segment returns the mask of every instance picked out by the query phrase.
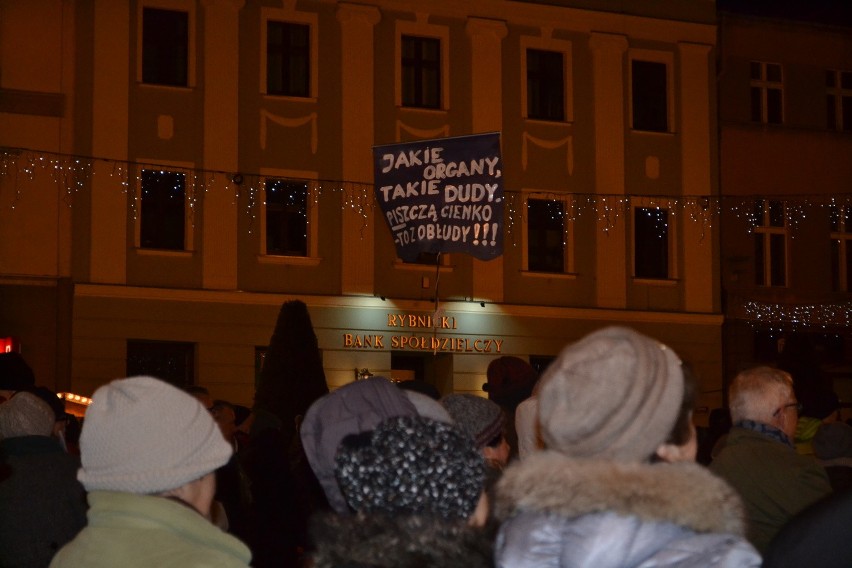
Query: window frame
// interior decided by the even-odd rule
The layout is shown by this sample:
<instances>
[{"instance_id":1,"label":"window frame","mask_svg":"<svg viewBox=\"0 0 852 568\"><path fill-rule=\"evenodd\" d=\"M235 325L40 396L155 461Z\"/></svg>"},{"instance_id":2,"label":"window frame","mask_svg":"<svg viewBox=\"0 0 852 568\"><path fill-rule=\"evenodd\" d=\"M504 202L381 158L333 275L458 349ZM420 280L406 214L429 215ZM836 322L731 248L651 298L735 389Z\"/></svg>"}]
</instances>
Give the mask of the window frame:
<instances>
[{"instance_id":1,"label":"window frame","mask_svg":"<svg viewBox=\"0 0 852 568\"><path fill-rule=\"evenodd\" d=\"M834 117L833 124L829 124L828 108L827 109L826 124L829 130L840 132L852 132L852 123L848 128L844 128L844 98L848 99L848 107L847 112L852 116L852 84L848 87L843 87L843 76L848 75L852 80L852 71L848 71L836 69L827 69L826 74L832 74L834 85L830 86L826 85L826 100L827 108L833 106L833 111ZM831 98L831 103L827 100Z\"/></svg>"},{"instance_id":2,"label":"window frame","mask_svg":"<svg viewBox=\"0 0 852 568\"><path fill-rule=\"evenodd\" d=\"M322 259L318 256L319 245L318 210L319 191L316 172L309 171L268 168L261 168L259 186L261 208L260 221L260 233L258 257L259 262L267 264L292 264L317 266ZM307 239L305 256L269 254L267 250L267 212L266 185L267 181L277 179L307 184L306 195L306 227Z\"/></svg>"},{"instance_id":3,"label":"window frame","mask_svg":"<svg viewBox=\"0 0 852 568\"><path fill-rule=\"evenodd\" d=\"M782 288L789 287L790 271L790 253L789 240L790 234L789 217L786 205L783 201L770 199L755 200L755 208L758 201L763 201L762 219L753 218L754 225L752 229L753 236L762 236L763 261L762 272L763 284L757 281L757 269L755 257L755 285L764 288ZM784 239L784 284L775 284L772 280L772 256L771 239L772 235L782 235ZM783 209L783 226L775 226L771 225L772 205L773 201L780 203Z\"/></svg>"},{"instance_id":4,"label":"window frame","mask_svg":"<svg viewBox=\"0 0 852 568\"><path fill-rule=\"evenodd\" d=\"M316 102L319 96L318 66L319 62L318 14L310 12L301 12L294 9L262 7L261 11L259 40L260 62L259 91L263 96L290 101ZM309 29L309 48L310 52L308 57L309 71L308 81L310 92L308 97L268 93L268 54L267 50L268 32L268 25L269 21L302 25L307 25Z\"/></svg>"},{"instance_id":5,"label":"window frame","mask_svg":"<svg viewBox=\"0 0 852 568\"><path fill-rule=\"evenodd\" d=\"M749 117L752 122L769 125L781 125L785 124L784 67L781 63L775 62L750 60L749 65ZM780 122L769 122L769 107L768 96L770 90L777 90L780 95ZM752 94L755 88L760 90L760 119L756 121L751 106ZM778 67L781 77L780 81L773 81L768 79L768 70L770 65ZM760 78L752 78L751 73L751 67L755 64L760 65Z\"/></svg>"},{"instance_id":6,"label":"window frame","mask_svg":"<svg viewBox=\"0 0 852 568\"><path fill-rule=\"evenodd\" d=\"M832 205L830 207L829 215L837 221L835 230L834 223L830 222L829 238L832 243L837 241L838 247L837 251L832 251L832 284L836 292L852 292L852 271L847 269L846 257L852 253L852 205ZM835 262L837 263L835 272Z\"/></svg>"},{"instance_id":7,"label":"window frame","mask_svg":"<svg viewBox=\"0 0 852 568\"><path fill-rule=\"evenodd\" d=\"M519 43L520 53L521 117L529 121L539 121L549 123L573 123L574 119L572 42L567 40L558 40L546 37L528 36L521 36ZM547 51L561 53L563 60L563 110L564 118L560 120L554 120L529 117L529 103L527 59L529 50Z\"/></svg>"},{"instance_id":8,"label":"window frame","mask_svg":"<svg viewBox=\"0 0 852 568\"><path fill-rule=\"evenodd\" d=\"M550 278L555 277L565 277L572 278L576 276L575 257L575 234L574 199L573 195L535 190L523 190L522 195L523 200L522 231L521 270L524 275ZM552 201L561 202L563 209L563 272L548 272L529 269L529 249L530 243L529 200L542 201Z\"/></svg>"},{"instance_id":9,"label":"window frame","mask_svg":"<svg viewBox=\"0 0 852 568\"><path fill-rule=\"evenodd\" d=\"M678 258L678 234L677 217L674 204L666 200L662 201L651 198L639 198L631 201L630 217L631 232L630 236L631 250L631 274L634 283L669 285L675 283L679 277ZM637 239L636 212L640 209L658 209L667 211L667 241L666 245L667 255L667 276L663 278L637 275Z\"/></svg>"},{"instance_id":10,"label":"window frame","mask_svg":"<svg viewBox=\"0 0 852 568\"><path fill-rule=\"evenodd\" d=\"M136 64L136 80L138 84L147 88L172 89L182 90L195 88L197 84L197 23L196 2L189 0L142 0L137 5ZM143 82L143 60L144 56L143 41L143 16L145 8L186 12L188 16L187 77L186 85L166 85Z\"/></svg>"},{"instance_id":11,"label":"window frame","mask_svg":"<svg viewBox=\"0 0 852 568\"><path fill-rule=\"evenodd\" d=\"M628 98L629 114L629 127L632 132L647 134L671 134L677 131L676 126L674 75L674 53L664 51L630 48L628 52L628 80L629 94ZM634 104L633 65L635 61L664 64L666 71L666 128L662 130L635 129Z\"/></svg>"},{"instance_id":12,"label":"window frame","mask_svg":"<svg viewBox=\"0 0 852 568\"><path fill-rule=\"evenodd\" d=\"M194 210L196 190L194 172L195 165L190 162L182 162L151 159L139 159L136 173L135 194L135 201L134 246L138 253L169 256L182 256L192 254L195 249L194 234L195 225L192 214ZM143 188L143 170L166 171L184 175L184 246L183 250L150 248L142 246L141 242L143 217L142 210Z\"/></svg>"},{"instance_id":13,"label":"window frame","mask_svg":"<svg viewBox=\"0 0 852 568\"><path fill-rule=\"evenodd\" d=\"M398 108L407 110L433 112L442 112L450 109L450 42L449 27L431 24L424 21L410 21L396 20L395 25L394 72L395 81L394 86L394 92L395 104ZM402 44L403 36L419 37L438 40L440 49L440 68L439 73L440 87L439 92L441 99L438 108L403 105L402 72Z\"/></svg>"}]
</instances>

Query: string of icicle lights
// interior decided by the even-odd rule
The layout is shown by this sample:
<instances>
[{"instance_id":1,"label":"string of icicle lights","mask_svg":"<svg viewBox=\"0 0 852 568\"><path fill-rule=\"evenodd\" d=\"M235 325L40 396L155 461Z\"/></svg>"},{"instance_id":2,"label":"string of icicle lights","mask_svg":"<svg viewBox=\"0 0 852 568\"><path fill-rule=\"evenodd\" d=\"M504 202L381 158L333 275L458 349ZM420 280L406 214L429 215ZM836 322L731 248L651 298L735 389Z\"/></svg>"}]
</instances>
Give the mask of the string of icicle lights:
<instances>
[{"instance_id":1,"label":"string of icicle lights","mask_svg":"<svg viewBox=\"0 0 852 568\"><path fill-rule=\"evenodd\" d=\"M260 174L195 168L183 168L170 165L50 152L32 149L2 147L0 151L0 180L12 186L14 193L10 207L15 208L26 196L26 188L44 174L60 187L66 206L72 206L78 194L88 190L96 176L108 176L118 190L128 195L129 208L134 220L139 216L143 176L157 174L173 180L175 193L184 195L190 208L188 218L193 225L199 200L209 192L226 191L249 219L248 229L251 233L267 195L267 189L280 188L283 180L289 194L285 200L309 220L308 206L317 205L325 194L340 195L340 208L349 210L363 219L362 232L377 209L372 183L350 181L271 177ZM785 225L793 238L799 223L815 208L829 208L833 224L840 217L849 217L852 210L852 194L762 195L731 196L680 195L676 196L581 193L567 191L525 192L505 188L506 224L506 240L516 245L522 240L519 233L527 214L529 200L534 199L556 202L558 206L548 208L553 219L567 225L587 216L597 221L602 231L608 232L617 226L620 220L632 214L635 208L652 218L662 232L678 218L701 224L701 236L717 222L720 214L725 211L745 220L749 231L772 224L771 210L781 208Z\"/></svg>"},{"instance_id":2,"label":"string of icicle lights","mask_svg":"<svg viewBox=\"0 0 852 568\"><path fill-rule=\"evenodd\" d=\"M852 323L852 302L821 303L792 305L753 301L746 301L742 303L741 317L755 327L765 328L777 332L804 329L820 329L828 331L843 328L848 328Z\"/></svg>"}]
</instances>

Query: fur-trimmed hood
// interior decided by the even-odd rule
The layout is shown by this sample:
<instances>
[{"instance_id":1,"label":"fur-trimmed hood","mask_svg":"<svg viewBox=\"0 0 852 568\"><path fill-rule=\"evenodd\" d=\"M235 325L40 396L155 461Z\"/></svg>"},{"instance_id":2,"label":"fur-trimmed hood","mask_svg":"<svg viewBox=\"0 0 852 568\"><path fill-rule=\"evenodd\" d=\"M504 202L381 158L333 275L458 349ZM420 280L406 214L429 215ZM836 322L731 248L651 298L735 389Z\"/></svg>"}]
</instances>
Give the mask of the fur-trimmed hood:
<instances>
[{"instance_id":1,"label":"fur-trimmed hood","mask_svg":"<svg viewBox=\"0 0 852 568\"><path fill-rule=\"evenodd\" d=\"M608 511L623 515L634 516L646 521L671 522L699 533L722 533L744 535L743 507L739 496L729 485L702 466L693 463L663 464L622 463L584 459L573 459L552 451L542 451L508 467L497 486L496 517L502 521L521 511L536 511L571 518L588 514Z\"/></svg>"},{"instance_id":2,"label":"fur-trimmed hood","mask_svg":"<svg viewBox=\"0 0 852 568\"><path fill-rule=\"evenodd\" d=\"M492 567L492 544L483 530L471 527L463 522L453 522L433 517L421 516L392 516L359 514L347 516L321 514L313 518L311 524L311 534L315 547L314 568L356 568L362 566L373 568L403 568L407 567L428 568L488 568Z\"/></svg>"}]
</instances>

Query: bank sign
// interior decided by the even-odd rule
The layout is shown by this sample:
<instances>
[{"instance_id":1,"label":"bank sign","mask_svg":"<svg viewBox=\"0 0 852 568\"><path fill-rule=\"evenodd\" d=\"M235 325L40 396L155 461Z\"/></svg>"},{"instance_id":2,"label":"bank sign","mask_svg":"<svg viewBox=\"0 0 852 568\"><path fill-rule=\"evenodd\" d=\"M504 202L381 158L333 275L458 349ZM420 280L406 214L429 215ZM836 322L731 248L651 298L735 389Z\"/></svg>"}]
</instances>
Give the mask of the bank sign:
<instances>
[{"instance_id":1,"label":"bank sign","mask_svg":"<svg viewBox=\"0 0 852 568\"><path fill-rule=\"evenodd\" d=\"M375 185L375 194L396 245L397 256L406 261L416 261L420 252L437 253L463 252L485 261L503 255L503 220L504 198L499 133L484 134L377 146L373 148Z\"/></svg>"},{"instance_id":2,"label":"bank sign","mask_svg":"<svg viewBox=\"0 0 852 568\"><path fill-rule=\"evenodd\" d=\"M425 351L448 353L502 353L504 339L489 337L460 337L451 335L457 328L456 317L444 316L437 317L404 313L386 313L389 333L342 333L342 346L346 349L362 350L367 349L383 350L387 349L398 350Z\"/></svg>"}]
</instances>

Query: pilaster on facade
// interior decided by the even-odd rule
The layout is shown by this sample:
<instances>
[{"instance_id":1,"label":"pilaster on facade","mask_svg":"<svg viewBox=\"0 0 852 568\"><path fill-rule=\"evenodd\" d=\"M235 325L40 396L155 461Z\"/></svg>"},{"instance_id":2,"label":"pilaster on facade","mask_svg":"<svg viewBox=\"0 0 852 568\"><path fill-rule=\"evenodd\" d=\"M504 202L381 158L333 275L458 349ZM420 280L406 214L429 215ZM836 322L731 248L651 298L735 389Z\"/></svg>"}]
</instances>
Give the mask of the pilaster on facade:
<instances>
[{"instance_id":1,"label":"pilaster on facade","mask_svg":"<svg viewBox=\"0 0 852 568\"><path fill-rule=\"evenodd\" d=\"M502 40L507 36L507 24L502 21L479 18L469 18L465 29L471 41L471 95L472 133L502 132L502 114L503 110L502 83ZM487 261L473 260L472 282L473 297L479 299L487 299L493 302L502 302L504 298L503 273L504 265L503 256Z\"/></svg>"},{"instance_id":2,"label":"pilaster on facade","mask_svg":"<svg viewBox=\"0 0 852 568\"><path fill-rule=\"evenodd\" d=\"M94 0L94 33L93 42L94 72L92 90L92 155L122 162L128 159L129 116L130 38L128 31L130 8L128 3L109 0ZM113 176L130 176L128 170L116 172L114 164L96 160L91 181L91 247L89 252L90 280L97 283L124 284L126 280L127 252L127 193L116 190L116 181Z\"/></svg>"},{"instance_id":3,"label":"pilaster on facade","mask_svg":"<svg viewBox=\"0 0 852 568\"><path fill-rule=\"evenodd\" d=\"M382 16L376 7L347 3L340 3L336 15L341 27L341 115L340 146L342 169L341 173L344 180L368 183L372 180L372 165L371 148L374 143L374 113L373 109L375 65L373 31ZM375 222L370 208L363 209L364 213L347 206L346 201L355 197L341 194L342 218L341 290L345 294L372 294L374 290L374 240Z\"/></svg>"},{"instance_id":4,"label":"pilaster on facade","mask_svg":"<svg viewBox=\"0 0 852 568\"><path fill-rule=\"evenodd\" d=\"M589 42L593 65L592 70L594 105L595 169L595 192L604 195L623 195L625 191L625 106L624 59L629 43L624 35L592 32ZM626 224L623 218L611 223L610 219L599 215L596 234L596 290L598 306L605 308L625 308L627 301L627 255Z\"/></svg>"},{"instance_id":5,"label":"pilaster on facade","mask_svg":"<svg viewBox=\"0 0 852 568\"><path fill-rule=\"evenodd\" d=\"M680 102L682 189L684 195L696 197L710 196L714 193L712 172L714 168L712 141L716 138L711 120L714 109L711 98L713 71L710 56L712 46L704 44L678 43L680 61L680 81L677 98ZM705 215L710 216L704 209L694 221L683 224L683 237L689 248L689 254L684 255L684 310L692 312L711 312L715 309L717 273L714 269L715 264L714 253L716 240L715 225L711 219L701 222Z\"/></svg>"},{"instance_id":6,"label":"pilaster on facade","mask_svg":"<svg viewBox=\"0 0 852 568\"><path fill-rule=\"evenodd\" d=\"M244 0L205 0L202 4L205 10L204 59L204 92L203 159L204 169L222 172L236 172L238 168L238 145L239 133L238 106L239 48L239 12L244 5ZM237 204L230 187L230 181L225 174L217 174L211 187L207 188L202 202L204 223L202 229L202 286L206 289L235 289L237 285L237 214Z\"/></svg>"}]
</instances>

